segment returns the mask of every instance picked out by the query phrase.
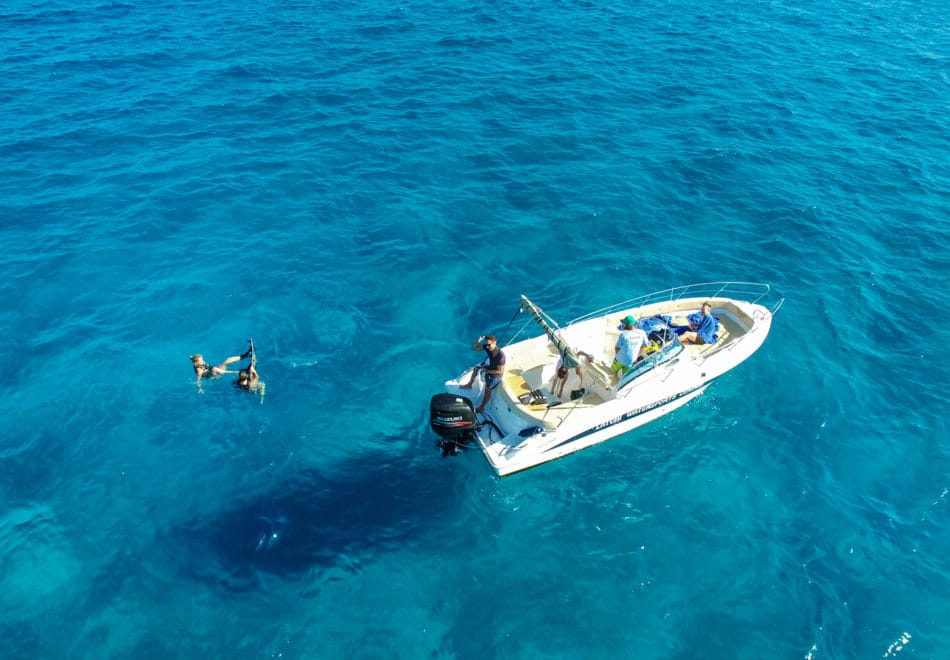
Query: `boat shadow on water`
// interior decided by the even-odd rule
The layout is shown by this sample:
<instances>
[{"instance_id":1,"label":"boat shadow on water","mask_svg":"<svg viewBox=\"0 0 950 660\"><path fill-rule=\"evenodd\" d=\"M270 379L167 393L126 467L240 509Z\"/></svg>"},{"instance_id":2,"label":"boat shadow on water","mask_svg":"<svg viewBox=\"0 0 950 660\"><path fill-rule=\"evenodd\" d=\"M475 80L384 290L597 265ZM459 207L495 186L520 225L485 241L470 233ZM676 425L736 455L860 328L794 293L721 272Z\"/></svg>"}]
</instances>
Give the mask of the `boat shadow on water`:
<instances>
[{"instance_id":1,"label":"boat shadow on water","mask_svg":"<svg viewBox=\"0 0 950 660\"><path fill-rule=\"evenodd\" d=\"M333 474L311 468L298 471L270 489L237 500L214 515L189 521L173 535L186 541L193 556L186 570L193 579L217 583L236 590L251 588L266 575L291 579L308 571L336 568L358 572L362 565L389 551L437 546L445 523L457 509L445 494L457 491L458 471L433 469L428 460L438 460L435 451L423 456L406 452L376 460L363 458L334 466Z\"/></svg>"}]
</instances>

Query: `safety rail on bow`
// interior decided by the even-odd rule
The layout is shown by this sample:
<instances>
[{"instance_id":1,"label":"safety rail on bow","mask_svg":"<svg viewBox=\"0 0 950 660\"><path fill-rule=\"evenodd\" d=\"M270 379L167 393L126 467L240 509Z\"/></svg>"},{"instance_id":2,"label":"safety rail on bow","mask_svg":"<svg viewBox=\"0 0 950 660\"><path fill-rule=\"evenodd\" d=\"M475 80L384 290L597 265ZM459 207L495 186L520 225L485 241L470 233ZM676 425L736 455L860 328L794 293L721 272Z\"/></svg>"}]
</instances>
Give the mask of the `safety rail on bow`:
<instances>
[{"instance_id":1,"label":"safety rail on bow","mask_svg":"<svg viewBox=\"0 0 950 660\"><path fill-rule=\"evenodd\" d=\"M784 298L777 294L769 284L746 282L711 282L676 287L632 298L586 314L571 321L568 325L596 317L607 315L617 311L633 308L639 308L662 302L675 302L685 299L708 299L725 298L738 301L744 301L764 306L774 315L784 302Z\"/></svg>"}]
</instances>

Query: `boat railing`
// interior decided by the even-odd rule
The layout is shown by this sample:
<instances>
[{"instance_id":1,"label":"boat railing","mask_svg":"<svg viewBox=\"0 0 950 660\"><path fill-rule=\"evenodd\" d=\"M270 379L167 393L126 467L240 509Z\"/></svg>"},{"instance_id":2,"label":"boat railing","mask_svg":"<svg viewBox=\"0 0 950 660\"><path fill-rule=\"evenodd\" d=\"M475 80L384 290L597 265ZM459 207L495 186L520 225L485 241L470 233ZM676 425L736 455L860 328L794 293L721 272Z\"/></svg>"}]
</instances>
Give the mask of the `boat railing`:
<instances>
[{"instance_id":1,"label":"boat railing","mask_svg":"<svg viewBox=\"0 0 950 660\"><path fill-rule=\"evenodd\" d=\"M738 282L713 282L685 285L647 294L616 303L589 313L570 321L568 325L633 308L640 308L664 302L676 302L683 299L700 298L708 299L723 298L746 301L767 307L773 315L782 305L785 299L776 294L770 285L760 283Z\"/></svg>"}]
</instances>

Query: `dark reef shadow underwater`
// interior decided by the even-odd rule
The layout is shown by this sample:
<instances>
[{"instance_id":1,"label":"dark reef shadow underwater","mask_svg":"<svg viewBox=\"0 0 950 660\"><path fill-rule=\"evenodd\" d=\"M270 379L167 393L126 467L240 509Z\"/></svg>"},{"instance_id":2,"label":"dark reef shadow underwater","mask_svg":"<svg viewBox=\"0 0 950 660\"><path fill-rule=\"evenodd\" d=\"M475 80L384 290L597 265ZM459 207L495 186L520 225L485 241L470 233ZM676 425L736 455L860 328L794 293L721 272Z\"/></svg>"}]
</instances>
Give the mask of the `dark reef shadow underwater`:
<instances>
[{"instance_id":1,"label":"dark reef shadow underwater","mask_svg":"<svg viewBox=\"0 0 950 660\"><path fill-rule=\"evenodd\" d=\"M346 568L353 569L385 552L439 543L439 531L457 508L449 494L458 490L459 471L446 469L425 470L425 465L441 467L441 462L421 462L417 449L400 456L385 456L385 464L363 456L338 465L332 474L314 469L302 469L265 492L236 500L212 517L195 518L169 534L194 555L186 563L190 578L220 583L233 590L251 589L264 574L290 579L312 569ZM437 456L438 448L426 446L420 449Z\"/></svg>"}]
</instances>

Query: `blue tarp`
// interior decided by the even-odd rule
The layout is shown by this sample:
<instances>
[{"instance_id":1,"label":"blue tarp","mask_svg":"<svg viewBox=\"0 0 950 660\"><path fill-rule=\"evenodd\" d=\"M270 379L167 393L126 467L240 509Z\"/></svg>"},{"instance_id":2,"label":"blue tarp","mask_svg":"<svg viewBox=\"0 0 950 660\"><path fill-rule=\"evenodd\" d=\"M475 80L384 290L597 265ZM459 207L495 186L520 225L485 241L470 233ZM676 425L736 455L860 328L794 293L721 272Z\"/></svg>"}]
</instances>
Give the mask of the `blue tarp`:
<instances>
[{"instance_id":1,"label":"blue tarp","mask_svg":"<svg viewBox=\"0 0 950 660\"><path fill-rule=\"evenodd\" d=\"M670 316L664 315L657 315L650 317L642 318L637 322L636 327L642 330L648 334L654 330L666 327L671 323L672 319Z\"/></svg>"}]
</instances>

